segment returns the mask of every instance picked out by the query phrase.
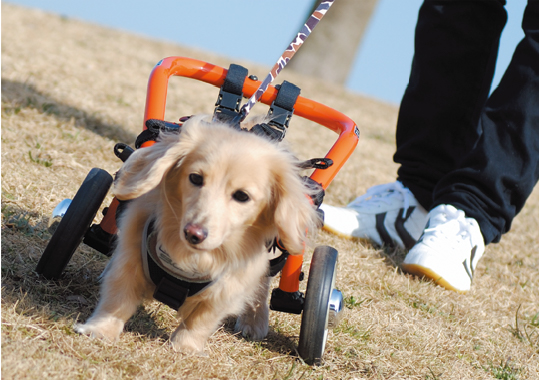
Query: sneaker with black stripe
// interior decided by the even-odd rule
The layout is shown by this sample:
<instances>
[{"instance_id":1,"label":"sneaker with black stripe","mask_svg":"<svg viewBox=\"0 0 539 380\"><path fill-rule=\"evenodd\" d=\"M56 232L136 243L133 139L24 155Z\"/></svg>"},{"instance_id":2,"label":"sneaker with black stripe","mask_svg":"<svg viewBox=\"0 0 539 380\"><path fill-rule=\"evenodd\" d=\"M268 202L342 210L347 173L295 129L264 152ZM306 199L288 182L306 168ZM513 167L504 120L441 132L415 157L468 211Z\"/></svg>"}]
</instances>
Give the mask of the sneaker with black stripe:
<instances>
[{"instance_id":1,"label":"sneaker with black stripe","mask_svg":"<svg viewBox=\"0 0 539 380\"><path fill-rule=\"evenodd\" d=\"M393 183L379 185L369 188L365 195L359 197L345 207L336 207L322 204L320 208L324 211L324 229L343 237L352 238L366 239L380 246L399 247L403 249L408 249L412 248L421 235L428 219L427 212L417 201L412 192L397 180Z\"/></svg>"},{"instance_id":2,"label":"sneaker with black stripe","mask_svg":"<svg viewBox=\"0 0 539 380\"><path fill-rule=\"evenodd\" d=\"M475 269L485 250L484 240L478 224L476 220L465 216L464 211L456 209L453 205L440 205L429 212L429 221L417 244L410 250L401 266L403 271L409 273L432 280L437 284L447 289L463 293L470 290Z\"/></svg>"}]
</instances>

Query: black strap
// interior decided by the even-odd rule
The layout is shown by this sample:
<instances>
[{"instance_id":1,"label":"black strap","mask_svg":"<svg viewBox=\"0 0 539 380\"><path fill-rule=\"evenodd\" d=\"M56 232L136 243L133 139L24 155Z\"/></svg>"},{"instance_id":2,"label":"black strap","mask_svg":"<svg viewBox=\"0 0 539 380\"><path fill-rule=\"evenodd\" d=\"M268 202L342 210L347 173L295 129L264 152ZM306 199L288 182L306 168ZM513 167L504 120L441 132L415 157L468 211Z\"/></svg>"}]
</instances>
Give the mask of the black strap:
<instances>
[{"instance_id":1,"label":"black strap","mask_svg":"<svg viewBox=\"0 0 539 380\"><path fill-rule=\"evenodd\" d=\"M333 160L332 160L328 158L314 158L299 163L299 167L302 169L310 169L314 168L317 169L326 169L333 165Z\"/></svg>"},{"instance_id":2,"label":"black strap","mask_svg":"<svg viewBox=\"0 0 539 380\"><path fill-rule=\"evenodd\" d=\"M269 124L265 123L260 123L253 126L249 131L257 135L265 137L271 140L276 140L274 141L280 142L284 138L285 132L282 128L272 128Z\"/></svg>"},{"instance_id":3,"label":"black strap","mask_svg":"<svg viewBox=\"0 0 539 380\"><path fill-rule=\"evenodd\" d=\"M201 291L211 284L211 281L201 283L184 281L172 276L158 265L148 253L148 267L151 279L156 284L156 288L153 297L157 300L166 304L177 311L184 302L186 298L194 295Z\"/></svg>"},{"instance_id":4,"label":"black strap","mask_svg":"<svg viewBox=\"0 0 539 380\"><path fill-rule=\"evenodd\" d=\"M290 112L294 112L294 106L301 92L300 88L294 84L287 81L282 81L284 82L280 85L275 86L279 91L276 98L273 103L272 107L276 106Z\"/></svg>"},{"instance_id":5,"label":"black strap","mask_svg":"<svg viewBox=\"0 0 539 380\"><path fill-rule=\"evenodd\" d=\"M146 129L141 132L137 137L135 144L135 148L138 149L142 146L142 144L148 141L155 141L159 135L148 129Z\"/></svg>"},{"instance_id":6,"label":"black strap","mask_svg":"<svg viewBox=\"0 0 539 380\"><path fill-rule=\"evenodd\" d=\"M117 143L114 147L114 152L116 156L124 162L127 160L134 151L130 146L124 143Z\"/></svg>"},{"instance_id":7,"label":"black strap","mask_svg":"<svg viewBox=\"0 0 539 380\"><path fill-rule=\"evenodd\" d=\"M316 211L318 215L318 219L319 227L322 228L324 224L324 216L325 218L324 212L320 207L323 201L325 195L325 191L321 184L315 181L309 177L302 177L307 187L311 189L310 196L315 207L316 207Z\"/></svg>"},{"instance_id":8,"label":"black strap","mask_svg":"<svg viewBox=\"0 0 539 380\"><path fill-rule=\"evenodd\" d=\"M185 301L187 297L192 296L203 290L212 283L212 281L204 282L189 282L173 276L158 265L153 259L149 252L146 252L147 257L148 269L151 281L156 285L156 288L153 297L157 300L176 310L178 310ZM148 239L153 229L153 223L152 221L148 227L147 235L143 238Z\"/></svg>"},{"instance_id":9,"label":"black strap","mask_svg":"<svg viewBox=\"0 0 539 380\"><path fill-rule=\"evenodd\" d=\"M136 140L135 145L136 149L140 148L142 144L148 141L155 141L159 135L160 132L179 132L182 124L179 124L157 119L148 119L145 124L147 129L142 131L138 136Z\"/></svg>"},{"instance_id":10,"label":"black strap","mask_svg":"<svg viewBox=\"0 0 539 380\"><path fill-rule=\"evenodd\" d=\"M325 195L325 191L320 183L316 182L316 181L309 177L302 177L303 181L307 187L311 190L311 194L310 195L314 205L318 208L322 203Z\"/></svg>"},{"instance_id":11,"label":"black strap","mask_svg":"<svg viewBox=\"0 0 539 380\"><path fill-rule=\"evenodd\" d=\"M278 93L271 105L267 116L270 120L266 123L256 124L250 131L256 134L267 137L272 140L281 141L285 136L291 118L294 112L294 106L301 91L297 86L292 83L285 81L281 85L277 85Z\"/></svg>"},{"instance_id":12,"label":"black strap","mask_svg":"<svg viewBox=\"0 0 539 380\"><path fill-rule=\"evenodd\" d=\"M243 86L248 73L248 69L236 64L231 64L229 68L223 84L220 89L219 95L215 105L216 107L214 111L214 119L224 122L230 122L233 118L239 114L240 107L243 95Z\"/></svg>"},{"instance_id":13,"label":"black strap","mask_svg":"<svg viewBox=\"0 0 539 380\"><path fill-rule=\"evenodd\" d=\"M269 252L275 253L278 248L282 252L277 258L270 259L269 264L269 271L268 276L273 277L279 273L283 268L290 253L283 248L282 247L282 243L278 242L276 238L267 246Z\"/></svg>"},{"instance_id":14,"label":"black strap","mask_svg":"<svg viewBox=\"0 0 539 380\"><path fill-rule=\"evenodd\" d=\"M182 306L189 294L189 289L177 284L173 281L170 281L167 277L162 277L160 281L157 285L156 289L153 295L154 299L167 305L173 309L178 310Z\"/></svg>"}]
</instances>

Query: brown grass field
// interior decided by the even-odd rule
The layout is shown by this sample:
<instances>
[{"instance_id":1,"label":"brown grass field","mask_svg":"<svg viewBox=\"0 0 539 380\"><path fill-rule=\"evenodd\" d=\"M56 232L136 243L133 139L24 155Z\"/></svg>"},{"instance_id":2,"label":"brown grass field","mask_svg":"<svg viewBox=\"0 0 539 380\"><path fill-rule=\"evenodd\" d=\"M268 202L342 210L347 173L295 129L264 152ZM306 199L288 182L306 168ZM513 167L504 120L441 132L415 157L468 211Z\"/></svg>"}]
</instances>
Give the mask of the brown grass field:
<instances>
[{"instance_id":1,"label":"brown grass field","mask_svg":"<svg viewBox=\"0 0 539 380\"><path fill-rule=\"evenodd\" d=\"M177 324L173 310L154 301L143 305L129 322L121 339L113 344L75 334L72 325L88 318L98 298L98 278L108 258L81 244L60 281L46 281L33 271L51 235L46 228L52 209L64 198L72 198L91 167L100 167L114 174L121 164L112 151L117 141L132 144L142 125L148 75L156 63L166 56L186 56L228 67L230 59L30 9L2 3L2 231L1 239L2 297L1 370L3 379L419 379L539 379L539 189L535 191L501 243L489 246L477 269L473 290L463 296L402 273L399 267L406 252L375 248L366 242L345 240L321 231L315 244L337 247L339 256L337 285L345 295L346 309L340 327L330 332L322 366L312 368L299 359L296 351L301 317L271 311L269 336L261 342L249 342L234 334L228 322L212 336L206 347L207 357L176 354L166 342ZM394 131L398 108L284 70L276 82L286 79L302 87L302 95L332 107L350 116L362 131L358 148L329 188L325 202L343 206L372 185L394 181L397 166L391 160L395 148ZM169 87L167 120L200 112L211 113L219 90L196 81L174 78ZM337 136L332 132L296 116L286 139L300 158L318 157L326 152ZM262 78L269 69L246 62L236 62L249 68L251 72ZM253 109L265 114L267 107L260 104ZM305 254L307 272L312 250Z\"/></svg>"}]
</instances>

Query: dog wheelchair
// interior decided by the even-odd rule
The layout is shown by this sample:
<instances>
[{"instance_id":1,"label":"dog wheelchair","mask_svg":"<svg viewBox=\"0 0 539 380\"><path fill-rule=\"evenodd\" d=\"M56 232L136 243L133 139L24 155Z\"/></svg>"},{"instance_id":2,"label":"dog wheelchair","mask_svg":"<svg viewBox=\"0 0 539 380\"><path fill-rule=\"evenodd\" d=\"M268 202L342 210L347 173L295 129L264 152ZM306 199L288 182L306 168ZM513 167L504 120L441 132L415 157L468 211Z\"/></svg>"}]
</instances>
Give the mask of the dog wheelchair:
<instances>
[{"instance_id":1,"label":"dog wheelchair","mask_svg":"<svg viewBox=\"0 0 539 380\"><path fill-rule=\"evenodd\" d=\"M328 246L315 247L310 266L305 294L299 291L299 286L304 276L302 271L303 255L291 256L276 240L272 248L278 247L284 253L270 261L270 275L281 273L279 285L271 294L270 306L272 310L302 315L298 347L298 352L307 364L320 364L326 344L328 329L337 327L343 310L343 295L335 286L338 251ZM112 255L114 242L117 233L116 218L126 203L114 198L109 206L104 209L101 223L92 224L113 182L112 176L104 170L93 167L72 200L65 199L54 209L51 221L55 223L55 230L36 268L36 272L49 279L60 278L75 250L82 242L108 256ZM143 130L137 139L136 148L142 148L153 145L160 131L178 131L182 124L164 121L168 83L170 76L179 76L198 80L221 88L213 117L223 121L230 121L238 115L242 98L252 96L261 84L255 76L247 76L247 69L233 64L228 70L205 62L183 57L170 57L162 60L152 70L148 84ZM308 180L310 184L319 190L313 201L316 207L320 205L324 192L357 145L359 132L354 122L343 114L317 102L299 96L299 88L285 81L280 85L270 86L259 100L270 107L268 124L255 125L252 131L272 139L281 140L285 135L292 113L335 131L339 136L325 158L310 160L309 167L315 169ZM127 145L120 143L113 148L117 157L125 161L134 150ZM165 298L159 296L156 291L155 298L173 307Z\"/></svg>"}]
</instances>

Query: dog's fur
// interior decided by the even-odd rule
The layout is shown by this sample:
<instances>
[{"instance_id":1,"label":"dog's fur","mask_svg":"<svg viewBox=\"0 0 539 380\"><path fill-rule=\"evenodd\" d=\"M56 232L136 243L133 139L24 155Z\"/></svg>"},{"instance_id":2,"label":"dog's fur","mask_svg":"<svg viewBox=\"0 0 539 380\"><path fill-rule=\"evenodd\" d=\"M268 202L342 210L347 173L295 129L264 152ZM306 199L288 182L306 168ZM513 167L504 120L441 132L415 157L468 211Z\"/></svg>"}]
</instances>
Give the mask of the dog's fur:
<instances>
[{"instance_id":1,"label":"dog's fur","mask_svg":"<svg viewBox=\"0 0 539 380\"><path fill-rule=\"evenodd\" d=\"M137 150L126 162L117 175L114 188L116 196L122 200L131 200L119 221L119 237L117 247L103 275L100 300L95 311L85 324L75 326L78 332L102 338L117 339L126 323L143 299L152 297L155 287L145 276L142 265L141 245L144 225L149 218L155 218L155 225L161 245L179 268L191 278L210 277L217 280L201 292L187 299L178 311L180 324L170 338L174 349L185 352L201 352L207 340L228 315L237 315L236 329L246 337L257 340L264 338L268 331L268 298L269 288L267 243L277 236L291 254L301 254L304 248L307 230L314 231L319 218L306 195L309 191L299 176L297 161L289 152L270 141L250 133L236 130L227 125L208 121L208 116L196 116L185 122L180 134L164 134L154 146ZM191 243L188 237L191 232L201 235L201 241Z\"/></svg>"}]
</instances>

